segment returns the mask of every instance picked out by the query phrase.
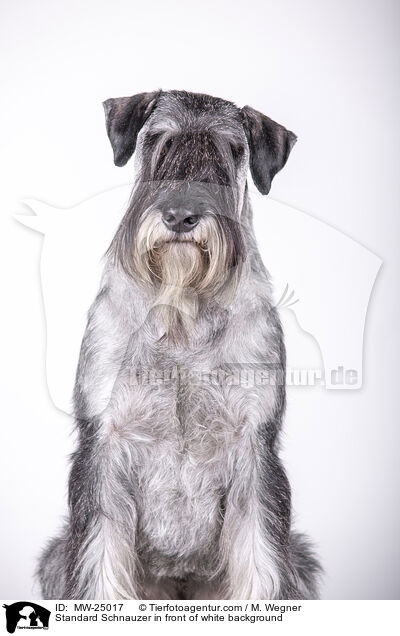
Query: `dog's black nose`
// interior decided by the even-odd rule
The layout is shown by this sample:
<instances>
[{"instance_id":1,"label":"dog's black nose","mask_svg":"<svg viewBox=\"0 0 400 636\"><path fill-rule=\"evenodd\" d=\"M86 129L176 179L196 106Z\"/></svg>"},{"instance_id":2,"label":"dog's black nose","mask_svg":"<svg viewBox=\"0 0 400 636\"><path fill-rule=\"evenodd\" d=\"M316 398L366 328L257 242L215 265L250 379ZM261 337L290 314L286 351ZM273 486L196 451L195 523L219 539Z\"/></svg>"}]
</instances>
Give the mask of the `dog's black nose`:
<instances>
[{"instance_id":1,"label":"dog's black nose","mask_svg":"<svg viewBox=\"0 0 400 636\"><path fill-rule=\"evenodd\" d=\"M191 214L188 210L184 209L170 209L162 213L164 214L162 216L163 221L167 228L174 232L179 233L188 232L194 229L198 223L200 219L200 215Z\"/></svg>"}]
</instances>

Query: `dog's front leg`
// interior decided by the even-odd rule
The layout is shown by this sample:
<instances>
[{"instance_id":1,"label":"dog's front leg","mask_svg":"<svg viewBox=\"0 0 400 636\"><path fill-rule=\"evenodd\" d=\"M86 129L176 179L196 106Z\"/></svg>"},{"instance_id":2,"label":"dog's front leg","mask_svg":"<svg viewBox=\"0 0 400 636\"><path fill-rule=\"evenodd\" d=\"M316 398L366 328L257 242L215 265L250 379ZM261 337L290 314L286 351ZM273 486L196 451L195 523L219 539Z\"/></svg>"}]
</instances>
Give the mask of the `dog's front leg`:
<instances>
[{"instance_id":1,"label":"dog's front leg","mask_svg":"<svg viewBox=\"0 0 400 636\"><path fill-rule=\"evenodd\" d=\"M134 490L135 478L135 469L132 457L132 445L123 432L128 416L123 397L132 389L126 376L126 362L131 346L129 336L135 329L128 330L129 316L115 297L114 285L107 278L89 313L89 321L82 344L74 394L75 412L79 434L78 447L74 455L69 482L69 505L70 513L64 552L66 561L65 598L90 598L95 599L138 598L138 561L135 548L137 520L137 514Z\"/></svg>"},{"instance_id":2,"label":"dog's front leg","mask_svg":"<svg viewBox=\"0 0 400 636\"><path fill-rule=\"evenodd\" d=\"M224 565L224 577L221 591L224 598L241 599L270 599L299 598L289 560L290 502L290 488L284 471L276 454L264 446L259 439L248 439L247 448L241 448L241 455L237 459L234 476L226 497L225 513L221 536L221 554Z\"/></svg>"},{"instance_id":3,"label":"dog's front leg","mask_svg":"<svg viewBox=\"0 0 400 636\"><path fill-rule=\"evenodd\" d=\"M135 550L136 519L137 515L131 484L132 476L129 449L125 448L118 435L103 436L99 426L87 423L87 429L81 436L79 448L75 454L70 476L69 489L70 516L66 541L66 581L65 598L116 599L139 598L138 579L138 561Z\"/></svg>"}]
</instances>

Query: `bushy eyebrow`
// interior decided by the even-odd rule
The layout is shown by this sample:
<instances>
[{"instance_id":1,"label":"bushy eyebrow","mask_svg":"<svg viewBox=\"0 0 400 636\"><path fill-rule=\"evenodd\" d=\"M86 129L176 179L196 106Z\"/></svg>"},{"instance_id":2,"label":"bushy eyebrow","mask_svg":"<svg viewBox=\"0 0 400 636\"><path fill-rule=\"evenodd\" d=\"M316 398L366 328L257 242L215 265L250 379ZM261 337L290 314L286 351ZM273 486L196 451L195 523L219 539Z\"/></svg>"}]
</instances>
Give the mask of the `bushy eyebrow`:
<instances>
[{"instance_id":1,"label":"bushy eyebrow","mask_svg":"<svg viewBox=\"0 0 400 636\"><path fill-rule=\"evenodd\" d=\"M177 122L172 118L166 118L160 121L155 120L149 124L148 134L153 135L157 135L169 133L169 134L176 133L174 134L181 132L181 128Z\"/></svg>"},{"instance_id":2,"label":"bushy eyebrow","mask_svg":"<svg viewBox=\"0 0 400 636\"><path fill-rule=\"evenodd\" d=\"M189 126L186 128L181 128L177 125L167 127L159 125L149 127L145 136L145 142L151 146L162 139L164 141L181 133L195 133L199 131L204 132L204 128L193 126ZM236 147L238 147L245 144L245 136L240 134L239 129L237 132L227 128L225 130L220 126L211 126L208 131L215 139L222 137L224 141L229 143Z\"/></svg>"}]
</instances>

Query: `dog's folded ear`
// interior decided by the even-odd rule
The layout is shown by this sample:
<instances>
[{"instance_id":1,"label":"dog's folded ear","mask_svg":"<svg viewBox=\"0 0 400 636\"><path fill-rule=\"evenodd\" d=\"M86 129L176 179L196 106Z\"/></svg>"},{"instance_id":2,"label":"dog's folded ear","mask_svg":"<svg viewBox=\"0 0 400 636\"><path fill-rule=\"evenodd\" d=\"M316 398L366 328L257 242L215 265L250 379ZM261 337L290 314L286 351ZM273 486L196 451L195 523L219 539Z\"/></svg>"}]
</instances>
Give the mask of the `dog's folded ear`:
<instances>
[{"instance_id":1,"label":"dog's folded ear","mask_svg":"<svg viewBox=\"0 0 400 636\"><path fill-rule=\"evenodd\" d=\"M155 107L161 91L142 93L129 97L111 98L102 103L105 111L107 133L110 140L114 155L114 164L120 167L124 166L134 153L138 134L143 125Z\"/></svg>"},{"instance_id":2,"label":"dog's folded ear","mask_svg":"<svg viewBox=\"0 0 400 636\"><path fill-rule=\"evenodd\" d=\"M283 168L297 139L296 135L279 124L249 106L244 106L242 109L243 123L250 150L250 168L253 180L259 191L263 194L268 194L273 177Z\"/></svg>"}]
</instances>

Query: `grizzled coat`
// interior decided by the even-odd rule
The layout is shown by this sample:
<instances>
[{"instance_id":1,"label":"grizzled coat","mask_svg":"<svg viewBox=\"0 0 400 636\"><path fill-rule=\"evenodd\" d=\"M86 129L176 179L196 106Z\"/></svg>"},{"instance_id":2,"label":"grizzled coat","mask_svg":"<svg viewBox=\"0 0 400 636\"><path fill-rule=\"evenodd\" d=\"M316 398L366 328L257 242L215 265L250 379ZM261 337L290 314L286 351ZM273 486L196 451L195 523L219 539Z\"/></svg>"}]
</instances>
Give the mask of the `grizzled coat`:
<instances>
[{"instance_id":1,"label":"grizzled coat","mask_svg":"<svg viewBox=\"0 0 400 636\"><path fill-rule=\"evenodd\" d=\"M79 443L73 458L69 484L69 517L62 535L52 541L42 556L39 572L44 598L199 598L292 599L316 597L316 578L319 567L304 538L291 530L290 488L278 455L278 438L285 406L285 351L279 318L272 304L270 282L256 246L246 180L249 167L257 188L266 195L274 175L284 166L295 140L294 134L248 106L241 109L221 99L175 91L159 92L105 101L107 129L117 165L124 165L136 150L136 176L131 203L108 251L101 287L90 310L77 373L74 400ZM178 219L177 208L187 210Z\"/></svg>"}]
</instances>

